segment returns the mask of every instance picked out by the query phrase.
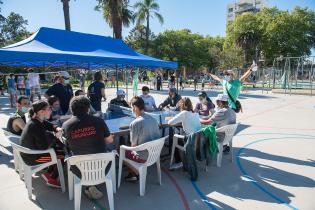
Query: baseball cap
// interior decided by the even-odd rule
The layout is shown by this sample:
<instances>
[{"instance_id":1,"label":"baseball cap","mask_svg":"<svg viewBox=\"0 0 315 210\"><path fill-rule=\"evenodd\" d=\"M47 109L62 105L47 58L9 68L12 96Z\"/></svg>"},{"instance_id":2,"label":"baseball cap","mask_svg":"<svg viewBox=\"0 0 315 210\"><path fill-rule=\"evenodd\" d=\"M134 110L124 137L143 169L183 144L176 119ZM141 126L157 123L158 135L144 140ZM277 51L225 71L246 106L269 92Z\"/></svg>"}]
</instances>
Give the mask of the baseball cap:
<instances>
[{"instance_id":1,"label":"baseball cap","mask_svg":"<svg viewBox=\"0 0 315 210\"><path fill-rule=\"evenodd\" d=\"M64 71L60 71L59 74L60 77L66 78L70 78L70 74L68 72Z\"/></svg>"},{"instance_id":2,"label":"baseball cap","mask_svg":"<svg viewBox=\"0 0 315 210\"><path fill-rule=\"evenodd\" d=\"M118 95L116 96L121 96L121 95L125 96L126 94L124 90L120 89L118 89L116 94Z\"/></svg>"},{"instance_id":3,"label":"baseball cap","mask_svg":"<svg viewBox=\"0 0 315 210\"><path fill-rule=\"evenodd\" d=\"M236 76L235 75L235 74L233 70L226 70L225 69L224 74L228 74Z\"/></svg>"},{"instance_id":4,"label":"baseball cap","mask_svg":"<svg viewBox=\"0 0 315 210\"><path fill-rule=\"evenodd\" d=\"M227 103L228 99L228 95L222 94L218 94L215 100L218 101L226 101Z\"/></svg>"}]
</instances>

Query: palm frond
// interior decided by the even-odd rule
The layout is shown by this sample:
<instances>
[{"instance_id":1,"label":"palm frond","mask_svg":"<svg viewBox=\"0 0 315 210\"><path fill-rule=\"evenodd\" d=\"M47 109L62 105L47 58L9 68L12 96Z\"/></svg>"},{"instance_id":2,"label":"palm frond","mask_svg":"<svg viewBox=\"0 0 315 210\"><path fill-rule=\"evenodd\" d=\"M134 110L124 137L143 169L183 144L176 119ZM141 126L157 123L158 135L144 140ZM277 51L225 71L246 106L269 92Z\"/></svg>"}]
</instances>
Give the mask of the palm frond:
<instances>
[{"instance_id":1,"label":"palm frond","mask_svg":"<svg viewBox=\"0 0 315 210\"><path fill-rule=\"evenodd\" d=\"M160 13L154 12L154 16L157 18L161 25L162 24L164 23L164 19L162 15Z\"/></svg>"}]
</instances>

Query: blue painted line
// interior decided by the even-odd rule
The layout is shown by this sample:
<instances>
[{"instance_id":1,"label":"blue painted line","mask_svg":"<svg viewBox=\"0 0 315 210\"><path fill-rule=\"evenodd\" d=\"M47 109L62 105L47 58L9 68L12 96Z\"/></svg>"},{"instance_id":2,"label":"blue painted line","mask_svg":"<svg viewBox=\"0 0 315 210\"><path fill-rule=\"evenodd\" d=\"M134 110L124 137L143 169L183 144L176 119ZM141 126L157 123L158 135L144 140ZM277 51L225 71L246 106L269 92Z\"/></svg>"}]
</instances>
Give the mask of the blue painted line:
<instances>
[{"instance_id":1,"label":"blue painted line","mask_svg":"<svg viewBox=\"0 0 315 210\"><path fill-rule=\"evenodd\" d=\"M238 167L244 176L250 179L252 184L256 186L259 189L280 203L285 205L291 209L296 210L297 210L297 208L289 204L280 198L269 191L261 185L260 185L258 181L254 179L250 176L248 174L242 166L240 160L241 154L243 150L244 150L251 145L262 142L263 141L275 140L290 139L295 139L299 136L303 136L304 140L305 138L307 136L303 135L296 135L295 137L291 136L287 137L271 138L267 138L254 141L246 145L240 149L238 150L236 158ZM310 136L310 138L306 138L307 139L315 139L315 136Z\"/></svg>"},{"instance_id":2,"label":"blue painted line","mask_svg":"<svg viewBox=\"0 0 315 210\"><path fill-rule=\"evenodd\" d=\"M258 135L284 135L295 136L310 137L315 137L314 135L302 134L298 134L290 133L292 134L282 133L277 133L269 132L263 133L265 132L261 132L257 133L247 133L234 135L237 136L243 136Z\"/></svg>"},{"instance_id":3,"label":"blue painted line","mask_svg":"<svg viewBox=\"0 0 315 210\"><path fill-rule=\"evenodd\" d=\"M201 198L201 199L210 209L215 210L216 210L215 206L212 203L214 202L209 201L208 197L205 195L203 193L198 186L195 181L191 181L192 184L194 188L198 194Z\"/></svg>"}]
</instances>

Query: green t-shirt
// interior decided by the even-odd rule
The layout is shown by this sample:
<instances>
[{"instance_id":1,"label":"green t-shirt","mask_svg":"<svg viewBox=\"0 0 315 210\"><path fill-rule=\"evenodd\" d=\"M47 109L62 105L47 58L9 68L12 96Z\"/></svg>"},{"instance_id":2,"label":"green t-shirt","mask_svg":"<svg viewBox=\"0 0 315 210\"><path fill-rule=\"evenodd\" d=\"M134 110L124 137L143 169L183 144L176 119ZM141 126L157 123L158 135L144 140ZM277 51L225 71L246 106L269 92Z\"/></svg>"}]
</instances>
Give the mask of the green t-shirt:
<instances>
[{"instance_id":1,"label":"green t-shirt","mask_svg":"<svg viewBox=\"0 0 315 210\"><path fill-rule=\"evenodd\" d=\"M241 83L239 79L235 80L231 80L233 81L229 82L225 80L222 81L223 91L224 94L228 95L227 91L228 89L229 93L233 98L236 101L240 93L241 85ZM229 107L235 109L236 107L235 103L229 97L228 101Z\"/></svg>"}]
</instances>

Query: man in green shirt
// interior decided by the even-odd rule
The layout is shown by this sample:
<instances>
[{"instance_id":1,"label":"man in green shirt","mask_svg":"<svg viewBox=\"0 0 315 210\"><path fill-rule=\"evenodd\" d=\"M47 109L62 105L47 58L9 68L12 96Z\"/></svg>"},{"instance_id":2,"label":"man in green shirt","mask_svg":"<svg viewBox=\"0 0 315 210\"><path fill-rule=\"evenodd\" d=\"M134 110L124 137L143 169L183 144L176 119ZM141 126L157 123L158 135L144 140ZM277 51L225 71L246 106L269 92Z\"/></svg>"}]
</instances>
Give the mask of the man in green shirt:
<instances>
[{"instance_id":1,"label":"man in green shirt","mask_svg":"<svg viewBox=\"0 0 315 210\"><path fill-rule=\"evenodd\" d=\"M234 74L233 70L228 70L224 71L224 75L223 79L222 79L215 75L211 74L210 75L212 78L220 82L223 88L223 93L226 95L230 95L229 99L228 100L229 107L233 109L236 109L235 101L236 101L240 93L241 86L244 81L249 77L252 71L252 66L248 68L248 70L238 79L237 80L235 73ZM232 101L230 97L234 98L233 99Z\"/></svg>"}]
</instances>

